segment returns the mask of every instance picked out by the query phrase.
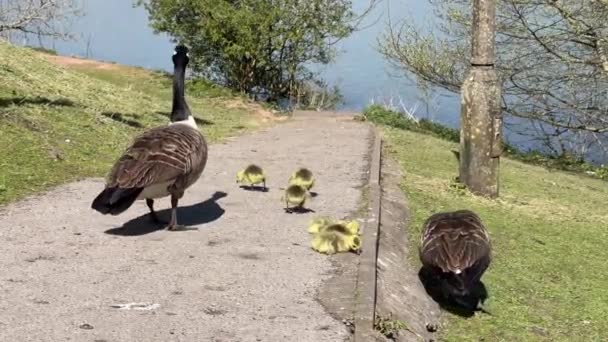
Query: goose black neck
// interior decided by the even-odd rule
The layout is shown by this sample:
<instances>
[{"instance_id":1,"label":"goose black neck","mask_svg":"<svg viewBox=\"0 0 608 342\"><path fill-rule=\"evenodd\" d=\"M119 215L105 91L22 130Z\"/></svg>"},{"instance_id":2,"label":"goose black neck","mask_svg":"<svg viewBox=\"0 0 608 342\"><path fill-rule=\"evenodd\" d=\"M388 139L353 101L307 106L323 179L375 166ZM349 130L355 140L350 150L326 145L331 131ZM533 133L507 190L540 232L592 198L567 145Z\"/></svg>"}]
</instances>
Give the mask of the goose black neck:
<instances>
[{"instance_id":1,"label":"goose black neck","mask_svg":"<svg viewBox=\"0 0 608 342\"><path fill-rule=\"evenodd\" d=\"M171 117L171 121L173 122L185 120L191 115L191 113L187 103L186 103L184 91L185 75L185 65L176 64L174 68L173 93L173 100Z\"/></svg>"}]
</instances>

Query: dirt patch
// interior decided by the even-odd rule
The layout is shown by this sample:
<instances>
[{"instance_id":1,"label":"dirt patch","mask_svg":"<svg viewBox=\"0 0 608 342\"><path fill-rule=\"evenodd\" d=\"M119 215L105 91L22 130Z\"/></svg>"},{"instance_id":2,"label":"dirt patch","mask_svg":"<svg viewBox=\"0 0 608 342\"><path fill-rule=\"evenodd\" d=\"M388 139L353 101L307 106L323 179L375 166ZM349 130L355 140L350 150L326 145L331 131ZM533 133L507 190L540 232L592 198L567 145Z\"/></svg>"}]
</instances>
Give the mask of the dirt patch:
<instances>
[{"instance_id":1,"label":"dirt patch","mask_svg":"<svg viewBox=\"0 0 608 342\"><path fill-rule=\"evenodd\" d=\"M433 334L427 331L427 326L438 326L440 310L439 306L427 295L418 277L418 270L412 264L410 259L411 255L418 252L410 246L408 237L409 215L406 198L399 186L402 175L398 164L385 155L383 159L382 172L382 200L380 238L378 250L378 272L376 317L386 317L403 322L407 328L396 336L395 341L427 341L433 339Z\"/></svg>"},{"instance_id":2,"label":"dirt patch","mask_svg":"<svg viewBox=\"0 0 608 342\"><path fill-rule=\"evenodd\" d=\"M54 64L62 66L85 66L100 69L106 70L110 70L114 69L116 70L120 69L120 65L88 59L74 57L53 55L45 54L40 54L45 58Z\"/></svg>"},{"instance_id":3,"label":"dirt patch","mask_svg":"<svg viewBox=\"0 0 608 342\"><path fill-rule=\"evenodd\" d=\"M265 108L259 104L253 102L249 103L245 103L243 99L232 99L223 102L226 108L233 109L243 109L248 111L263 122L275 122L286 121L288 117L275 115L271 110Z\"/></svg>"}]
</instances>

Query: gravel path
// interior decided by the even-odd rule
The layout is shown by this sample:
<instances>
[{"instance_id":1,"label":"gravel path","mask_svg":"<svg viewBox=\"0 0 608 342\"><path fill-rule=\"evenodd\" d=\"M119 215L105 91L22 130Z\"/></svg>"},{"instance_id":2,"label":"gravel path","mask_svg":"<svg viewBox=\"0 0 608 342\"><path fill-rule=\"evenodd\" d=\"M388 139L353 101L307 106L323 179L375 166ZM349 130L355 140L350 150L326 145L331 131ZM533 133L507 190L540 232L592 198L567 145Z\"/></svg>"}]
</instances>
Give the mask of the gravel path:
<instances>
[{"instance_id":1,"label":"gravel path","mask_svg":"<svg viewBox=\"0 0 608 342\"><path fill-rule=\"evenodd\" d=\"M341 341L350 337L342 323L330 317L315 299L318 289L333 271L329 258L310 250L306 226L311 217L322 214L343 217L357 208L367 170L367 154L372 132L369 126L341 117L328 118L303 116L268 129L211 146L208 165L199 182L186 192L179 213L180 223L198 227L195 231L169 232L148 222L146 203L138 202L120 217L103 216L90 209L90 203L103 186L101 180L88 180L63 186L41 196L25 200L0 209L0 341L121 341ZM317 213L288 214L283 211L280 198L289 174L299 166L307 166L315 172L317 196L307 205ZM268 172L269 193L241 190L235 183L235 173L249 162L259 163ZM163 199L155 205L161 217L169 219L169 200ZM111 306L130 303L148 303L147 310L123 309Z\"/></svg>"}]
</instances>

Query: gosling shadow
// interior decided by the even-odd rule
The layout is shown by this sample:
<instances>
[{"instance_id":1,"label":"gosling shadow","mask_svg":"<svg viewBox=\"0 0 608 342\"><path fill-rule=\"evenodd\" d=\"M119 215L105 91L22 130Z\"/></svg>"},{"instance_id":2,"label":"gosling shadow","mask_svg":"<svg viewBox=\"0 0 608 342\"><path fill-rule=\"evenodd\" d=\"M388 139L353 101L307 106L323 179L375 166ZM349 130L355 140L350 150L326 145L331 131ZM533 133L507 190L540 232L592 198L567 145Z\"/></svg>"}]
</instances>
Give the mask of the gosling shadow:
<instances>
[{"instance_id":1,"label":"gosling shadow","mask_svg":"<svg viewBox=\"0 0 608 342\"><path fill-rule=\"evenodd\" d=\"M488 314L490 313L479 307L488 299L488 292L483 282L479 281L472 290L470 295L466 296L446 295L443 281L437 271L422 266L418 274L419 278L427 293L442 309L458 316L468 318L473 316L478 310Z\"/></svg>"},{"instance_id":2,"label":"gosling shadow","mask_svg":"<svg viewBox=\"0 0 608 342\"><path fill-rule=\"evenodd\" d=\"M262 186L257 186L249 185L251 186L245 185L240 185L239 187L244 190L248 191L257 192L268 192L270 188Z\"/></svg>"},{"instance_id":3,"label":"gosling shadow","mask_svg":"<svg viewBox=\"0 0 608 342\"><path fill-rule=\"evenodd\" d=\"M295 213L296 214L303 214L310 213L314 213L316 212L312 209L301 207L292 207L288 208L284 208L285 212L291 214Z\"/></svg>"},{"instance_id":4,"label":"gosling shadow","mask_svg":"<svg viewBox=\"0 0 608 342\"><path fill-rule=\"evenodd\" d=\"M202 202L188 206L178 207L177 212L177 219L179 225L186 227L177 231L189 231L198 229L191 226L209 223L218 219L223 215L225 211L216 201L227 196L227 193L219 191L213 194L210 198ZM146 213L125 223L120 227L110 229L105 231L106 234L124 236L139 236L155 232L156 231L166 229L167 223L157 223L152 220L150 214ZM171 208L157 211L158 217L166 217L168 223L171 213Z\"/></svg>"}]
</instances>

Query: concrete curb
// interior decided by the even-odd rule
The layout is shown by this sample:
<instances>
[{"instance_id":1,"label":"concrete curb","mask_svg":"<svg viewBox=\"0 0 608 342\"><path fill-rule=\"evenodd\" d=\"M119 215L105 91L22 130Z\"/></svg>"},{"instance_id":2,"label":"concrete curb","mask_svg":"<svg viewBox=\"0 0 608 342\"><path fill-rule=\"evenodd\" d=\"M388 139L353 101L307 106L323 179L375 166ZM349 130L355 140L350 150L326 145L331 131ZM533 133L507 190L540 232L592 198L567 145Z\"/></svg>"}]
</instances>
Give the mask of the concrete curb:
<instances>
[{"instance_id":1,"label":"concrete curb","mask_svg":"<svg viewBox=\"0 0 608 342\"><path fill-rule=\"evenodd\" d=\"M382 139L378 129L374 128L374 142L371 154L371 159L369 181L369 200L367 220L363 225L362 234L362 252L360 257L360 261L357 273L357 282L355 298L354 327L354 342L374 341L376 336L374 327L377 281L377 263L378 243L380 219L381 199L380 176L381 162Z\"/></svg>"},{"instance_id":2,"label":"concrete curb","mask_svg":"<svg viewBox=\"0 0 608 342\"><path fill-rule=\"evenodd\" d=\"M375 315L406 323L407 329L400 330L394 338L395 342L418 341L428 341L436 339L435 335L427 330L427 324L438 325L440 308L428 295L418 276L419 269L410 259L418 256L418 250L415 244L410 243L412 219L408 204L407 197L400 186L405 174L396 158L389 158L385 155L382 161L381 178L381 187L382 191L380 229L377 260L377 282Z\"/></svg>"}]
</instances>

